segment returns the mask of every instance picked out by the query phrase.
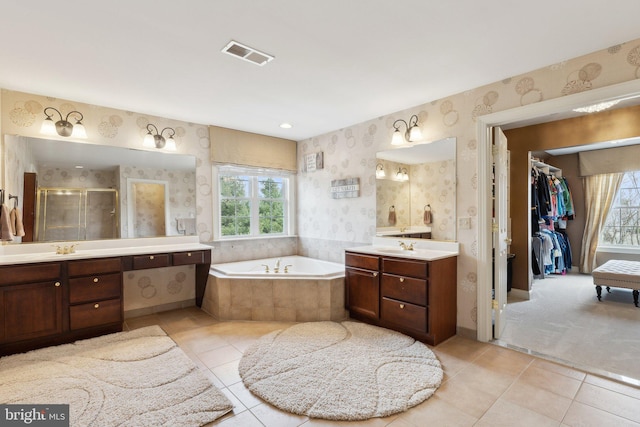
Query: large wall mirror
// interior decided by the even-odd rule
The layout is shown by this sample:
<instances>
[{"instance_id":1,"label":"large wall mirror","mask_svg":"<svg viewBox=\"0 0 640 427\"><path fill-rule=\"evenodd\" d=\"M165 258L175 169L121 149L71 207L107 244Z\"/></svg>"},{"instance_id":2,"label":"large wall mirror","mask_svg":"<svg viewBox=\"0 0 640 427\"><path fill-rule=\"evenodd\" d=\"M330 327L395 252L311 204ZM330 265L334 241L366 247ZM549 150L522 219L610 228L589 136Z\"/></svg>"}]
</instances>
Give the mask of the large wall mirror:
<instances>
[{"instance_id":1,"label":"large wall mirror","mask_svg":"<svg viewBox=\"0 0 640 427\"><path fill-rule=\"evenodd\" d=\"M377 212L376 221L377 235L419 238L427 238L438 240L452 241L456 239L456 138L450 138L384 151L376 153L376 208Z\"/></svg>"},{"instance_id":2,"label":"large wall mirror","mask_svg":"<svg viewBox=\"0 0 640 427\"><path fill-rule=\"evenodd\" d=\"M23 212L26 230L32 227L32 237L26 237L24 242L73 241L196 234L196 185L195 178L196 160L194 156L172 153L148 151L87 143L12 136L5 136L4 155L5 190L19 198L4 202L23 208L32 194L34 213L30 221L28 212Z\"/></svg>"}]
</instances>

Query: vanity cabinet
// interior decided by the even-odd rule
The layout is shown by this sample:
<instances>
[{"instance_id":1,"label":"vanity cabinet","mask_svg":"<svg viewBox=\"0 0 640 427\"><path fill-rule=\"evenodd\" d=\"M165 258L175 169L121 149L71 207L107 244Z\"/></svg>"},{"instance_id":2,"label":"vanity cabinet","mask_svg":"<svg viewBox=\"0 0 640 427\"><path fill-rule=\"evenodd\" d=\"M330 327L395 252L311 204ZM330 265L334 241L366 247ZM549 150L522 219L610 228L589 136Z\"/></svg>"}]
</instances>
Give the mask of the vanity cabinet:
<instances>
[{"instance_id":1,"label":"vanity cabinet","mask_svg":"<svg viewBox=\"0 0 640 427\"><path fill-rule=\"evenodd\" d=\"M346 295L345 294L346 307L349 311L362 317L370 319L378 319L380 310L379 295L380 282L379 271L379 257L352 253L346 253L345 283Z\"/></svg>"},{"instance_id":2,"label":"vanity cabinet","mask_svg":"<svg viewBox=\"0 0 640 427\"><path fill-rule=\"evenodd\" d=\"M62 265L58 263L44 263L40 264L0 267L0 348L7 343L12 343L32 339L55 336L63 331L63 300L64 294Z\"/></svg>"},{"instance_id":3,"label":"vanity cabinet","mask_svg":"<svg viewBox=\"0 0 640 427\"><path fill-rule=\"evenodd\" d=\"M69 326L72 331L99 326L104 327L111 325L116 329L121 330L123 321L122 282L122 261L120 257L97 259L79 261L70 261L68 265L69 287Z\"/></svg>"},{"instance_id":4,"label":"vanity cabinet","mask_svg":"<svg viewBox=\"0 0 640 427\"><path fill-rule=\"evenodd\" d=\"M347 295L347 308L353 318L401 332L432 345L436 345L456 334L457 298L457 257L453 256L430 261L399 257L366 255L347 251L345 255L345 283ZM367 269L363 265L363 260L367 261Z\"/></svg>"}]
</instances>

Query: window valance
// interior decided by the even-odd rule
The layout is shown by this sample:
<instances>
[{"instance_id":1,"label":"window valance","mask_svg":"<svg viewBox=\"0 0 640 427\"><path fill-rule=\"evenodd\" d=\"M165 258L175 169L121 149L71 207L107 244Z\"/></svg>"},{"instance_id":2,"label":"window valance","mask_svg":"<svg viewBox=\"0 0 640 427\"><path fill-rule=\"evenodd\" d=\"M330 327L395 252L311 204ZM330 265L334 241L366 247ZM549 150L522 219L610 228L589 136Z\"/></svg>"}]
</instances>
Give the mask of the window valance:
<instances>
[{"instance_id":1,"label":"window valance","mask_svg":"<svg viewBox=\"0 0 640 427\"><path fill-rule=\"evenodd\" d=\"M579 168L580 176L587 176L612 173L617 173L640 170L640 145L630 145L626 146L588 151L578 153L579 155Z\"/></svg>"},{"instance_id":2,"label":"window valance","mask_svg":"<svg viewBox=\"0 0 640 427\"><path fill-rule=\"evenodd\" d=\"M297 172L297 145L295 141L215 126L209 126L211 149L211 162L219 164L228 164L293 171Z\"/></svg>"}]
</instances>

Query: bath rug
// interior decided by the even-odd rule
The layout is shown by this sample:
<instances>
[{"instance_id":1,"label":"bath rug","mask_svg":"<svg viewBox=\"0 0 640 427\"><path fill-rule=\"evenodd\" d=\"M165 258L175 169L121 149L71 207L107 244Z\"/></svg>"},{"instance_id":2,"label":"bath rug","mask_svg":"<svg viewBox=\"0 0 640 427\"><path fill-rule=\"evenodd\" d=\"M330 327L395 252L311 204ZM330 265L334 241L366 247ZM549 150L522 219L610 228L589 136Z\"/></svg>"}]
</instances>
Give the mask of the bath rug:
<instances>
[{"instance_id":1,"label":"bath rug","mask_svg":"<svg viewBox=\"0 0 640 427\"><path fill-rule=\"evenodd\" d=\"M69 404L70 426L199 426L211 422L232 410L233 406L226 396L218 390L189 358L159 326L151 326L127 332L122 332L53 347L46 348L0 358L0 404Z\"/></svg>"},{"instance_id":2,"label":"bath rug","mask_svg":"<svg viewBox=\"0 0 640 427\"><path fill-rule=\"evenodd\" d=\"M352 321L338 322L323 321L297 324L286 329L275 331L260 338L246 350L239 364L239 372L245 386L253 393L269 403L285 411L314 418L333 420L363 420L375 417L382 417L407 410L432 396L441 383L443 375L440 363L432 351L424 344L400 333L371 325Z\"/></svg>"}]
</instances>

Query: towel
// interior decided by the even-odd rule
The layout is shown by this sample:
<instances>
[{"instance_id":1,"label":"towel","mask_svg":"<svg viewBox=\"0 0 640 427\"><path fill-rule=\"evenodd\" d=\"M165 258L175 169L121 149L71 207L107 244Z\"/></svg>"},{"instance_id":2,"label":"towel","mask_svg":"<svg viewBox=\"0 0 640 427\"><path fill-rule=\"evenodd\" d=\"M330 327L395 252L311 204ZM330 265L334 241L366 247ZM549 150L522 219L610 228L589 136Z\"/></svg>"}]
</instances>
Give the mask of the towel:
<instances>
[{"instance_id":1,"label":"towel","mask_svg":"<svg viewBox=\"0 0 640 427\"><path fill-rule=\"evenodd\" d=\"M25 236L24 226L23 223L21 210L14 206L10 213L10 224L12 232L14 236L21 236L19 237Z\"/></svg>"},{"instance_id":2,"label":"towel","mask_svg":"<svg viewBox=\"0 0 640 427\"><path fill-rule=\"evenodd\" d=\"M431 209L429 208L430 209L425 209L423 217L423 221L425 225L430 225L432 222L432 218Z\"/></svg>"},{"instance_id":3,"label":"towel","mask_svg":"<svg viewBox=\"0 0 640 427\"><path fill-rule=\"evenodd\" d=\"M394 206L392 206L389 210L389 214L388 221L390 225L395 225L396 223L396 215Z\"/></svg>"},{"instance_id":4,"label":"towel","mask_svg":"<svg viewBox=\"0 0 640 427\"><path fill-rule=\"evenodd\" d=\"M4 203L0 209L0 240L5 241L12 241L14 238L12 231L10 219L10 213L8 208Z\"/></svg>"}]
</instances>

